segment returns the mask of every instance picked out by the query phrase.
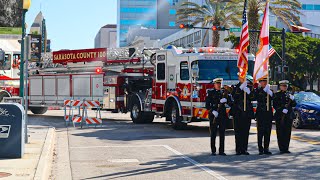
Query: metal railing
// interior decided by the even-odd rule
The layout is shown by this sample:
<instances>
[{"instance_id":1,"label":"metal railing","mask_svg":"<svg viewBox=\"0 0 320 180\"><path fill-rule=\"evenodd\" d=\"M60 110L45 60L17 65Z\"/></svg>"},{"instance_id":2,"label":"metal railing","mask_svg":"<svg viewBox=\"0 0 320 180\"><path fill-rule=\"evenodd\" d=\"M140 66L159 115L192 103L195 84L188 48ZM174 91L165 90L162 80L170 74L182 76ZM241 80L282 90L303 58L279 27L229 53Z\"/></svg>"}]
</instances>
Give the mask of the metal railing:
<instances>
[{"instance_id":1,"label":"metal railing","mask_svg":"<svg viewBox=\"0 0 320 180\"><path fill-rule=\"evenodd\" d=\"M310 33L305 33L305 35L309 37L314 38L320 39L320 34Z\"/></svg>"}]
</instances>

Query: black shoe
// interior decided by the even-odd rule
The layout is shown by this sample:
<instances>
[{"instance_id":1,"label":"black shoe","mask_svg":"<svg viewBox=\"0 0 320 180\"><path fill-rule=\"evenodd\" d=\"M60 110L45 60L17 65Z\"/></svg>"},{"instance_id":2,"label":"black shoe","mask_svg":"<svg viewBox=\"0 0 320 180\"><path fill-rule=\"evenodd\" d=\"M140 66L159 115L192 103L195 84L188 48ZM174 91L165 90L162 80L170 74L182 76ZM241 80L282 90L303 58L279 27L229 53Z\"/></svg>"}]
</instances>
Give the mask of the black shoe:
<instances>
[{"instance_id":1,"label":"black shoe","mask_svg":"<svg viewBox=\"0 0 320 180\"><path fill-rule=\"evenodd\" d=\"M212 153L211 156L216 156L216 153Z\"/></svg>"},{"instance_id":2,"label":"black shoe","mask_svg":"<svg viewBox=\"0 0 320 180\"><path fill-rule=\"evenodd\" d=\"M259 155L263 155L264 153L260 151L259 154Z\"/></svg>"},{"instance_id":3,"label":"black shoe","mask_svg":"<svg viewBox=\"0 0 320 180\"><path fill-rule=\"evenodd\" d=\"M268 155L272 155L273 154L269 151L265 151L264 154Z\"/></svg>"},{"instance_id":4,"label":"black shoe","mask_svg":"<svg viewBox=\"0 0 320 180\"><path fill-rule=\"evenodd\" d=\"M227 156L226 155L224 152L220 152L219 155L223 156Z\"/></svg>"},{"instance_id":5,"label":"black shoe","mask_svg":"<svg viewBox=\"0 0 320 180\"><path fill-rule=\"evenodd\" d=\"M291 153L288 149L287 151L283 152L286 153L290 154Z\"/></svg>"},{"instance_id":6,"label":"black shoe","mask_svg":"<svg viewBox=\"0 0 320 180\"><path fill-rule=\"evenodd\" d=\"M241 155L243 153L240 152L236 152L236 155Z\"/></svg>"},{"instance_id":7,"label":"black shoe","mask_svg":"<svg viewBox=\"0 0 320 180\"><path fill-rule=\"evenodd\" d=\"M280 155L281 154L287 153L284 151L280 151Z\"/></svg>"},{"instance_id":8,"label":"black shoe","mask_svg":"<svg viewBox=\"0 0 320 180\"><path fill-rule=\"evenodd\" d=\"M245 155L249 155L251 154L246 151L245 151L241 154Z\"/></svg>"}]
</instances>

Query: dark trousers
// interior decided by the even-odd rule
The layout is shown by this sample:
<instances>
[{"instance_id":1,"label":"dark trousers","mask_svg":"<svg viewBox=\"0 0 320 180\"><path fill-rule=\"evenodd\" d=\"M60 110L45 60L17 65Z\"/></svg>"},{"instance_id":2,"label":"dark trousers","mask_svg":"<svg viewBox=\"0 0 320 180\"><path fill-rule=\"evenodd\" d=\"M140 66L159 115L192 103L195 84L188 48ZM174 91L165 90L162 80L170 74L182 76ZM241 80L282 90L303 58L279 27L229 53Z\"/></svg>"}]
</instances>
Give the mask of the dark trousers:
<instances>
[{"instance_id":1,"label":"dark trousers","mask_svg":"<svg viewBox=\"0 0 320 180\"><path fill-rule=\"evenodd\" d=\"M234 117L234 127L235 133L236 151L237 153L241 153L246 152L248 148L248 144L249 134L251 123L251 118L248 117L248 113L244 112L243 113L239 113L235 116Z\"/></svg>"},{"instance_id":2,"label":"dark trousers","mask_svg":"<svg viewBox=\"0 0 320 180\"><path fill-rule=\"evenodd\" d=\"M292 125L293 119L289 118L290 117L285 117L283 121L282 120L281 116L279 116L276 120L276 127L279 150L282 152L290 150L289 149L289 147L291 136Z\"/></svg>"},{"instance_id":3,"label":"dark trousers","mask_svg":"<svg viewBox=\"0 0 320 180\"><path fill-rule=\"evenodd\" d=\"M272 111L268 112L257 112L257 128L258 134L257 132L258 144L259 152L268 152L269 150L270 138L272 127L272 122L273 116Z\"/></svg>"},{"instance_id":4,"label":"dark trousers","mask_svg":"<svg viewBox=\"0 0 320 180\"><path fill-rule=\"evenodd\" d=\"M216 148L215 144L216 140L217 132L219 132L219 144L220 142L219 149L219 153L224 153L225 136L226 122L226 118L222 117L222 118L218 116L219 117L214 120L214 116L213 115L209 115L210 125L210 131L211 145L211 149L212 153L216 153Z\"/></svg>"}]
</instances>

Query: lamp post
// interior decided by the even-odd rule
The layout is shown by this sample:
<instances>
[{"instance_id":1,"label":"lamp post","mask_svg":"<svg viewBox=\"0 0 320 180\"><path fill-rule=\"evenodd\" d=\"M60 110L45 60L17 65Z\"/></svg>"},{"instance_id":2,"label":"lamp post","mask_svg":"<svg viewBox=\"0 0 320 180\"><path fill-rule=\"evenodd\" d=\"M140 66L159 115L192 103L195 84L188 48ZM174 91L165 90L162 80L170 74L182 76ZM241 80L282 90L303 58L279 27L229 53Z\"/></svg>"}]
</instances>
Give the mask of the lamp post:
<instances>
[{"instance_id":1,"label":"lamp post","mask_svg":"<svg viewBox=\"0 0 320 180\"><path fill-rule=\"evenodd\" d=\"M21 50L20 67L20 86L19 93L20 97L24 98L24 40L26 33L25 23L25 19L26 13L30 7L31 3L31 0L23 0L22 17L22 33L21 46Z\"/></svg>"},{"instance_id":2,"label":"lamp post","mask_svg":"<svg viewBox=\"0 0 320 180\"><path fill-rule=\"evenodd\" d=\"M26 13L30 7L31 3L31 0L23 0L22 18L22 33L21 46L21 50L20 67L20 85L19 94L21 98L24 98L24 59L24 50L25 43L24 43L26 31L25 24L25 17ZM28 143L28 134L27 123L28 122L25 122L25 143ZM27 113L25 115L26 121L27 121L27 117ZM26 102L21 101L26 105L28 103ZM26 73L28 69L26 67ZM27 112L27 110L27 109L24 110ZM27 82L26 85L27 87Z\"/></svg>"}]
</instances>

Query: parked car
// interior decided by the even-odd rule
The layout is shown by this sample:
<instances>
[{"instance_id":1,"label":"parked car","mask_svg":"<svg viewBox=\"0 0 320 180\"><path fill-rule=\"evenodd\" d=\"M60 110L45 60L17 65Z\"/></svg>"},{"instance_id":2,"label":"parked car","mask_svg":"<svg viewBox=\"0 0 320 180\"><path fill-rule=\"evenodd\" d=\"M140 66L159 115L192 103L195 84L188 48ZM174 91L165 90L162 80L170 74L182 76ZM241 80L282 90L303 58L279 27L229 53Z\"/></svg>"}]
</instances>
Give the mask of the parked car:
<instances>
[{"instance_id":1,"label":"parked car","mask_svg":"<svg viewBox=\"0 0 320 180\"><path fill-rule=\"evenodd\" d=\"M320 97L314 93L312 92L299 92L294 95L297 103L296 107L294 108L295 118L293 121L293 127L296 128L302 128L306 126L317 126L317 128L320 124Z\"/></svg>"}]
</instances>

